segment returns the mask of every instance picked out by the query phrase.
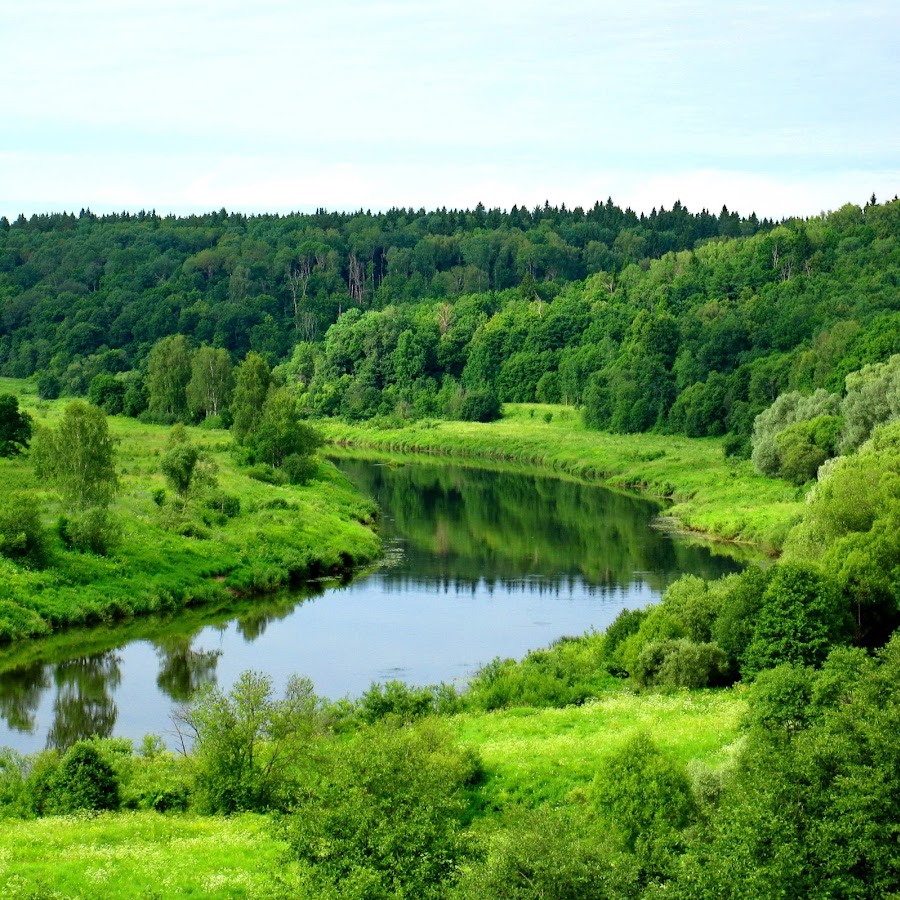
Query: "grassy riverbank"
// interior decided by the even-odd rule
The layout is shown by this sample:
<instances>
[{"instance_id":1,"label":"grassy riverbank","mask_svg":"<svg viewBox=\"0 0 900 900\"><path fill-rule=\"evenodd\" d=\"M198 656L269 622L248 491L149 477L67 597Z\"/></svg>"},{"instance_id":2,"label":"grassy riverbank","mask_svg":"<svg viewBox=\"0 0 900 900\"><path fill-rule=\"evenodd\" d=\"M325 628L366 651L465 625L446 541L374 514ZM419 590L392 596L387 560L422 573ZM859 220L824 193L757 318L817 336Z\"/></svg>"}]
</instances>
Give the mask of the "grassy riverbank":
<instances>
[{"instance_id":1,"label":"grassy riverbank","mask_svg":"<svg viewBox=\"0 0 900 900\"><path fill-rule=\"evenodd\" d=\"M585 429L577 412L570 407L530 404L507 404L502 419L490 424L441 421L386 428L323 421L320 428L334 444L405 453L422 453L527 464L611 486L641 491L674 502L670 512L684 527L722 539L757 543L771 552L778 552L790 527L798 520L803 503L797 489L785 482L759 476L748 461L725 459L720 439L692 439L675 435L615 435Z\"/></svg>"},{"instance_id":2,"label":"grassy riverbank","mask_svg":"<svg viewBox=\"0 0 900 900\"><path fill-rule=\"evenodd\" d=\"M166 485L159 464L170 430L121 417L109 417L110 432L117 440L117 467L122 488L110 509L120 529L120 540L106 558L67 550L58 536L54 525L61 511L55 494L36 480L27 457L0 460L0 493L30 493L40 504L49 542L49 557L41 568L27 568L0 557L0 641L47 635L63 627L92 624L264 592L301 579L342 571L378 557L381 543L370 527L375 510L328 462L321 462L309 486L273 485L250 478L233 460L228 432L188 428L189 438L209 456L217 468L217 496L230 498L232 515L227 517L198 495L183 513L169 502L157 502ZM0 393L16 393L37 424L53 427L65 409L65 400L41 404L25 382L0 379Z\"/></svg>"},{"instance_id":3,"label":"grassy riverbank","mask_svg":"<svg viewBox=\"0 0 900 900\"><path fill-rule=\"evenodd\" d=\"M14 828L0 829L0 896L14 898L91 896L98 898L179 897L272 897L275 879L290 881L297 862L291 860L273 817L247 814L229 817L141 811L17 820ZM473 832L500 827L508 812L585 801L595 776L610 756L637 734L648 734L668 753L691 768L717 769L731 760L738 741L738 720L745 707L739 690L695 691L664 695L638 695L623 689L582 706L559 709L521 709L451 716L446 720L459 745L480 756L484 777L469 792L469 818ZM327 756L331 751L324 743L317 753ZM344 739L330 739L335 750Z\"/></svg>"}]
</instances>

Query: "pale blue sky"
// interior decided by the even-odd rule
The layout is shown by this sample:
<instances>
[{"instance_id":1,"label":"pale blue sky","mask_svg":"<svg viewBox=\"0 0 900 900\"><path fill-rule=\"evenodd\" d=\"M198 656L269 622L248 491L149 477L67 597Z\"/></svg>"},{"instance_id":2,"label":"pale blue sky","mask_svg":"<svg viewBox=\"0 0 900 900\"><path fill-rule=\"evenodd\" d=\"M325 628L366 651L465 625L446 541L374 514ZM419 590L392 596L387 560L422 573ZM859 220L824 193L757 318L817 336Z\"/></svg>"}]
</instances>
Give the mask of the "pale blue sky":
<instances>
[{"instance_id":1,"label":"pale blue sky","mask_svg":"<svg viewBox=\"0 0 900 900\"><path fill-rule=\"evenodd\" d=\"M6 72L0 98L0 215L90 207L96 211L149 208L180 213L221 208L249 211L457 206L557 203L588 205L608 197L642 211L680 199L692 209L723 205L764 216L802 215L900 192L900 3L633 0L629 2L462 0L367 2L360 0L218 0L0 0L0 48Z\"/></svg>"}]
</instances>

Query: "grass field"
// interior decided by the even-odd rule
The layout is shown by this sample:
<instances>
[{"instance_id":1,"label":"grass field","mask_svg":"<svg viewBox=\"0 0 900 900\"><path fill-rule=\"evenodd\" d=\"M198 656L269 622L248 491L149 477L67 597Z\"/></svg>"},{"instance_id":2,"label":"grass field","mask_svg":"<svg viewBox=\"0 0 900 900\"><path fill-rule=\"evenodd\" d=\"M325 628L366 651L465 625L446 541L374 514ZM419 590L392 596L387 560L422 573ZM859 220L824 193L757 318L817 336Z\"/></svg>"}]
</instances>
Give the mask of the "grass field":
<instances>
[{"instance_id":1,"label":"grass field","mask_svg":"<svg viewBox=\"0 0 900 900\"><path fill-rule=\"evenodd\" d=\"M183 815L168 816L150 812L128 812L79 817L52 817L17 823L12 827L0 829L0 897L51 900L58 898L84 898L118 900L183 897L218 898L266 897L265 887L284 846L271 836L270 822L265 816L243 815L230 818Z\"/></svg>"},{"instance_id":2,"label":"grass field","mask_svg":"<svg viewBox=\"0 0 900 900\"><path fill-rule=\"evenodd\" d=\"M220 898L267 898L275 872L286 876L292 869L272 818L246 814L228 818L146 812L124 812L4 822L0 830L0 898L141 898L200 897ZM740 741L738 723L745 706L739 688L642 695L621 689L582 706L559 709L524 709L456 715L448 721L459 742L475 749L482 759L485 777L470 793L470 820L476 829L503 821L504 813L518 807L558 806L587 800L593 778L609 755L638 733L648 733L662 749L691 767L718 769L732 760Z\"/></svg>"},{"instance_id":3,"label":"grass field","mask_svg":"<svg viewBox=\"0 0 900 900\"><path fill-rule=\"evenodd\" d=\"M61 510L54 492L37 482L26 457L0 460L0 493L28 492L40 499L51 540L51 558L42 569L27 569L0 558L0 640L45 635L63 626L88 625L181 608L188 605L266 592L300 579L343 570L378 557L381 543L370 527L376 510L327 462L320 463L316 478L307 486L273 485L253 480L234 464L228 432L188 428L190 439L206 451L218 467L218 489L240 500L240 515L203 523L202 497L194 500L186 516L174 515L171 504L161 509L154 500L154 493L167 487L158 466L170 429L122 417L110 417L109 428L118 441L117 462L122 488L111 509L121 528L121 542L107 558L69 551L56 536L53 526ZM67 401L40 403L27 382L0 379L0 393L15 393L39 425L52 427L62 414Z\"/></svg>"},{"instance_id":4,"label":"grass field","mask_svg":"<svg viewBox=\"0 0 900 900\"><path fill-rule=\"evenodd\" d=\"M588 787L606 757L638 733L649 733L660 747L687 764L700 763L715 770L730 759L739 737L738 724L746 706L739 689L683 691L671 694L636 694L626 690L610 693L585 705L554 709L527 708L457 716L452 723L460 742L474 746L481 756L487 776L478 801L490 808L500 809L511 804L536 806L542 803L560 804Z\"/></svg>"},{"instance_id":5,"label":"grass field","mask_svg":"<svg viewBox=\"0 0 900 900\"><path fill-rule=\"evenodd\" d=\"M577 411L569 407L534 404L506 404L503 419L488 424L456 422L421 422L401 427L380 428L370 425L350 425L333 421L320 422L322 431L334 444L405 453L420 453L521 463L611 486L635 490L673 501L669 512L686 528L727 540L758 544L770 552L778 552L791 526L798 520L803 504L797 489L783 481L766 478L756 473L749 461L726 459L719 439L693 439L675 435L615 435L586 429Z\"/></svg>"}]
</instances>

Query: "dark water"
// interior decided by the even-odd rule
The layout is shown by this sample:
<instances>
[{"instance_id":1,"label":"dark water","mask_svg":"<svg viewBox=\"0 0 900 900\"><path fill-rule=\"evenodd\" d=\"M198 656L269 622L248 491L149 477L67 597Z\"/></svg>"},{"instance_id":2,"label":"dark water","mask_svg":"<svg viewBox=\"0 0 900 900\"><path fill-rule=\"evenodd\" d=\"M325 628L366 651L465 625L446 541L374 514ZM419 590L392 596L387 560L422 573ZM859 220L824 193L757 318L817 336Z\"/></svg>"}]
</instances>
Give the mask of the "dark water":
<instances>
[{"instance_id":1,"label":"dark water","mask_svg":"<svg viewBox=\"0 0 900 900\"><path fill-rule=\"evenodd\" d=\"M138 740L146 733L171 734L170 712L206 680L228 687L247 668L267 672L279 688L294 672L312 677L318 693L334 698L359 695L375 680L401 679L418 684L463 680L497 655L518 657L559 637L606 627L623 607L654 603L667 584L685 572L713 578L741 567L734 559L671 537L649 526L660 509L653 503L581 484L544 477L446 466L411 464L395 467L353 459L337 463L362 490L376 498L383 511L381 529L387 551L383 566L346 584L321 583L296 592L107 629L72 633L0 654L0 743L28 753L48 746L63 747L89 734L119 735Z\"/></svg>"}]
</instances>

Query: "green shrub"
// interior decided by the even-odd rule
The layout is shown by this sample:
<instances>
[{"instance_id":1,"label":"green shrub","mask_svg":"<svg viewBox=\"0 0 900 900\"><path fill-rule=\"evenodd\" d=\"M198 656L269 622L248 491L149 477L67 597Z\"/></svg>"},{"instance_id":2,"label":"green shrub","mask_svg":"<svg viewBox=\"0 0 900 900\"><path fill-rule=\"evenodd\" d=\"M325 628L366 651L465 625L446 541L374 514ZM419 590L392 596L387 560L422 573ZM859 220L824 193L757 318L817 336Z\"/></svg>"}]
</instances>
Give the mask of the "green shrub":
<instances>
[{"instance_id":1,"label":"green shrub","mask_svg":"<svg viewBox=\"0 0 900 900\"><path fill-rule=\"evenodd\" d=\"M265 483L275 485L281 485L287 483L287 476L283 471L268 465L262 464L248 466L243 472L250 478Z\"/></svg>"},{"instance_id":2,"label":"green shrub","mask_svg":"<svg viewBox=\"0 0 900 900\"><path fill-rule=\"evenodd\" d=\"M109 415L116 415L124 412L124 398L127 391L126 383L110 374L100 373L93 378L90 384L87 395L88 402L100 408Z\"/></svg>"},{"instance_id":3,"label":"green shrub","mask_svg":"<svg viewBox=\"0 0 900 900\"><path fill-rule=\"evenodd\" d=\"M535 810L519 810L507 816L501 829L495 831L486 838L482 857L462 867L459 882L449 891L449 897L455 900L538 900L543 897L558 900L593 900L597 898L623 898L635 896L638 878L638 867L630 858L610 847L608 836L580 810L542 808Z\"/></svg>"},{"instance_id":4,"label":"green shrub","mask_svg":"<svg viewBox=\"0 0 900 900\"><path fill-rule=\"evenodd\" d=\"M728 669L728 662L725 654L715 643L697 643L685 638L676 640L656 641L647 644L638 656L633 674L638 683L648 686L656 686L668 690L683 688L700 688L721 683Z\"/></svg>"},{"instance_id":5,"label":"green shrub","mask_svg":"<svg viewBox=\"0 0 900 900\"><path fill-rule=\"evenodd\" d=\"M0 748L0 818L11 817L19 817L27 813L25 798L25 772L26 760L9 748Z\"/></svg>"},{"instance_id":6,"label":"green shrub","mask_svg":"<svg viewBox=\"0 0 900 900\"><path fill-rule=\"evenodd\" d=\"M501 417L501 403L496 393L491 390L484 389L469 392L462 401L459 412L459 418L464 421L489 422Z\"/></svg>"},{"instance_id":7,"label":"green shrub","mask_svg":"<svg viewBox=\"0 0 900 900\"><path fill-rule=\"evenodd\" d=\"M119 782L113 769L92 742L83 741L75 744L67 751L49 781L49 793L44 804L44 812L64 814L85 810L116 810L120 806Z\"/></svg>"},{"instance_id":8,"label":"green shrub","mask_svg":"<svg viewBox=\"0 0 900 900\"><path fill-rule=\"evenodd\" d=\"M90 552L103 557L117 547L121 539L121 527L106 508L92 507L68 516L64 515L59 518L57 528L60 537L65 547L84 553Z\"/></svg>"},{"instance_id":9,"label":"green shrub","mask_svg":"<svg viewBox=\"0 0 900 900\"><path fill-rule=\"evenodd\" d=\"M850 638L853 628L852 618L840 593L830 578L818 570L797 564L783 563L775 567L754 623L752 638L744 653L741 674L752 676L765 669L786 663L797 665L819 665L832 649Z\"/></svg>"},{"instance_id":10,"label":"green shrub","mask_svg":"<svg viewBox=\"0 0 900 900\"><path fill-rule=\"evenodd\" d=\"M632 635L636 634L649 611L642 609L631 610L626 608L622 610L608 627L604 635L603 650L604 661L612 674L621 675L627 674L621 658L620 649L625 640Z\"/></svg>"},{"instance_id":11,"label":"green shrub","mask_svg":"<svg viewBox=\"0 0 900 900\"><path fill-rule=\"evenodd\" d=\"M318 472L318 464L316 459L310 456L295 453L289 455L285 458L281 468L289 483L293 485L304 485L309 483Z\"/></svg>"},{"instance_id":12,"label":"green shrub","mask_svg":"<svg viewBox=\"0 0 900 900\"><path fill-rule=\"evenodd\" d=\"M362 721L370 724L389 718L408 723L435 713L437 709L436 689L428 687L417 688L395 680L383 684L375 683L360 698L357 705L357 714Z\"/></svg>"},{"instance_id":13,"label":"green shrub","mask_svg":"<svg viewBox=\"0 0 900 900\"><path fill-rule=\"evenodd\" d=\"M58 398L62 392L62 382L58 377L49 371L44 370L37 373L36 379L38 395L41 400L53 400Z\"/></svg>"},{"instance_id":14,"label":"green shrub","mask_svg":"<svg viewBox=\"0 0 900 900\"><path fill-rule=\"evenodd\" d=\"M232 495L220 490L215 490L207 493L204 498L203 505L208 509L216 512L228 519L235 518L240 515L241 509L241 505L239 497Z\"/></svg>"},{"instance_id":15,"label":"green shrub","mask_svg":"<svg viewBox=\"0 0 900 900\"><path fill-rule=\"evenodd\" d=\"M276 699L270 677L245 671L227 694L208 684L200 688L191 704L179 713L175 724L185 742L193 744L194 789L200 808L207 812L230 813L247 810L261 810L284 805L290 800L288 767L295 766L307 751L309 741L318 725L317 701L309 679L289 678L283 699Z\"/></svg>"},{"instance_id":16,"label":"green shrub","mask_svg":"<svg viewBox=\"0 0 900 900\"><path fill-rule=\"evenodd\" d=\"M457 746L446 729L433 720L412 727L372 726L359 733L354 740L333 741L320 778L301 794L293 814L285 820L284 834L297 860L311 868L310 873L317 885L311 885L310 896L331 895L380 898L397 897L434 898L441 897L466 853L460 821L466 806L463 791L481 772L477 758Z\"/></svg>"},{"instance_id":17,"label":"green shrub","mask_svg":"<svg viewBox=\"0 0 900 900\"><path fill-rule=\"evenodd\" d=\"M60 754L54 750L48 750L29 757L23 793L23 804L30 815L40 816L50 811L52 792L55 775L60 765Z\"/></svg>"},{"instance_id":18,"label":"green shrub","mask_svg":"<svg viewBox=\"0 0 900 900\"><path fill-rule=\"evenodd\" d=\"M45 564L48 550L46 533L40 517L40 508L34 496L13 494L0 502L0 554L14 560L24 562L34 566L39 566Z\"/></svg>"},{"instance_id":19,"label":"green shrub","mask_svg":"<svg viewBox=\"0 0 900 900\"><path fill-rule=\"evenodd\" d=\"M658 865L666 855L667 848L677 844L681 832L691 822L695 809L690 783L685 767L658 749L649 736L640 733L622 745L609 759L595 778L593 791L596 808L623 849Z\"/></svg>"}]
</instances>

